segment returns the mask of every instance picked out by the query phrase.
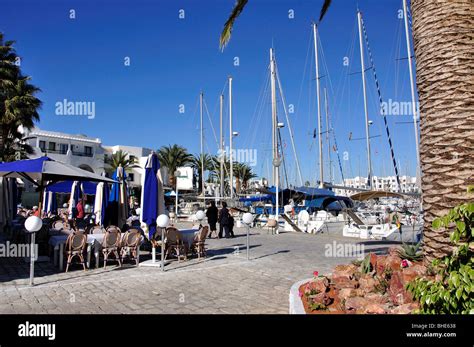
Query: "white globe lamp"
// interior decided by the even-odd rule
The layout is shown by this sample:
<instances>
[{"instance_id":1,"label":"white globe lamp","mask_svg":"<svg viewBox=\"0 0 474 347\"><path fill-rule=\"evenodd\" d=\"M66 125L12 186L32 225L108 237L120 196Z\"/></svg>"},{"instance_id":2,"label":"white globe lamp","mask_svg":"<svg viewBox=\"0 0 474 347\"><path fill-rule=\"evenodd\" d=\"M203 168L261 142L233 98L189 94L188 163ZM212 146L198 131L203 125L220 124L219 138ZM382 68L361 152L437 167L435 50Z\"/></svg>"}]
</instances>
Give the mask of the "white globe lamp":
<instances>
[{"instance_id":1,"label":"white globe lamp","mask_svg":"<svg viewBox=\"0 0 474 347\"><path fill-rule=\"evenodd\" d=\"M170 221L168 216L166 214L162 214L157 217L156 223L157 221L157 226L161 228L161 238L162 242L161 251L161 268L163 272L164 270L164 250L165 234L164 229L168 226ZM155 263L156 255L156 251L154 247L153 246L152 253L152 262Z\"/></svg>"},{"instance_id":2,"label":"white globe lamp","mask_svg":"<svg viewBox=\"0 0 474 347\"><path fill-rule=\"evenodd\" d=\"M200 210L196 212L195 216L196 220L201 221L205 218L205 213L201 210Z\"/></svg>"},{"instance_id":3,"label":"white globe lamp","mask_svg":"<svg viewBox=\"0 0 474 347\"><path fill-rule=\"evenodd\" d=\"M42 219L36 216L31 216L27 218L25 222L25 228L28 232L33 233L39 231L42 227L43 224Z\"/></svg>"},{"instance_id":4,"label":"white globe lamp","mask_svg":"<svg viewBox=\"0 0 474 347\"><path fill-rule=\"evenodd\" d=\"M169 224L169 217L167 215L163 214L161 215L159 215L156 221L157 221L157 226L161 228L166 228Z\"/></svg>"},{"instance_id":5,"label":"white globe lamp","mask_svg":"<svg viewBox=\"0 0 474 347\"><path fill-rule=\"evenodd\" d=\"M252 224L253 220L253 216L252 214L247 212L248 213L244 213L242 217L242 220L244 224L248 225Z\"/></svg>"}]
</instances>

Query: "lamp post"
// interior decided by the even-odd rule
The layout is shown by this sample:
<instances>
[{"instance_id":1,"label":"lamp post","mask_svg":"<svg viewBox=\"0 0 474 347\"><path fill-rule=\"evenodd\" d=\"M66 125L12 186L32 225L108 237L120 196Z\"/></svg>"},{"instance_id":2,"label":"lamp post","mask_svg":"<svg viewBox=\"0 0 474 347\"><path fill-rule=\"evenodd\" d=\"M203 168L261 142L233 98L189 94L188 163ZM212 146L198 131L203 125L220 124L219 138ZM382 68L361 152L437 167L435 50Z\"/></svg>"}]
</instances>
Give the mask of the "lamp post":
<instances>
[{"instance_id":1,"label":"lamp post","mask_svg":"<svg viewBox=\"0 0 474 347\"><path fill-rule=\"evenodd\" d=\"M162 214L157 217L156 223L157 221L157 226L161 228L161 268L163 272L164 270L164 260L165 242L164 231L169 224L169 218L166 214Z\"/></svg>"},{"instance_id":2,"label":"lamp post","mask_svg":"<svg viewBox=\"0 0 474 347\"><path fill-rule=\"evenodd\" d=\"M252 224L253 220L253 216L252 214L247 212L243 214L242 219L243 223L246 225L247 231L247 237L246 235L247 243L247 260L249 260L249 239L250 225Z\"/></svg>"},{"instance_id":3,"label":"lamp post","mask_svg":"<svg viewBox=\"0 0 474 347\"><path fill-rule=\"evenodd\" d=\"M36 244L35 239L35 233L39 231L42 227L43 223L41 219L41 218L35 216L31 216L26 219L25 223L25 227L27 231L31 234L31 238L30 259L30 286L34 286L34 265L35 259L37 255L35 253Z\"/></svg>"}]
</instances>

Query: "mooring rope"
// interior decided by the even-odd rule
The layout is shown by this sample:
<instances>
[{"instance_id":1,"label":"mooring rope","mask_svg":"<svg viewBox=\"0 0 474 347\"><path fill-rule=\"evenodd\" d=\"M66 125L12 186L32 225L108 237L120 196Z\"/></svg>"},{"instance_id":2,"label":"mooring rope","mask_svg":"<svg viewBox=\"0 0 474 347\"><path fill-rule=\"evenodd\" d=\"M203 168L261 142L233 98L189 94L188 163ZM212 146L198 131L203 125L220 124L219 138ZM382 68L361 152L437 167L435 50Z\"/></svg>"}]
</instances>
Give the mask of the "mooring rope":
<instances>
[{"instance_id":1,"label":"mooring rope","mask_svg":"<svg viewBox=\"0 0 474 347\"><path fill-rule=\"evenodd\" d=\"M379 110L382 110L383 101L380 88L379 83L376 72L375 66L370 47L367 33L363 19L361 18L362 25L368 53L370 61L371 67L374 77L378 95L379 101ZM386 132L390 148L391 155L398 186L400 190L401 188L399 174L397 164L395 157L393 146L389 129L387 119L385 112L380 112L383 116Z\"/></svg>"}]
</instances>

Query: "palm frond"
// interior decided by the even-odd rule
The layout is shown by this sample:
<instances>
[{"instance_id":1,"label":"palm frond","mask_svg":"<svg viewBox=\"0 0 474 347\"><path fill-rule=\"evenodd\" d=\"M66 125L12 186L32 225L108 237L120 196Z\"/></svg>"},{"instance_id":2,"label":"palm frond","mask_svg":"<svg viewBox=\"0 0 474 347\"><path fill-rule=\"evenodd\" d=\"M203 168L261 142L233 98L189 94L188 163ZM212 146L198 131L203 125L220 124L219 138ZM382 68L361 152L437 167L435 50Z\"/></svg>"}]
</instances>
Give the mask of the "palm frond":
<instances>
[{"instance_id":1,"label":"palm frond","mask_svg":"<svg viewBox=\"0 0 474 347\"><path fill-rule=\"evenodd\" d=\"M233 27L235 21L239 15L240 15L248 1L249 0L237 0L231 13L225 24L220 37L220 48L222 52L230 40Z\"/></svg>"},{"instance_id":2,"label":"palm frond","mask_svg":"<svg viewBox=\"0 0 474 347\"><path fill-rule=\"evenodd\" d=\"M326 13L328 9L331 4L332 0L325 0L321 9L320 13L319 22L321 22Z\"/></svg>"}]
</instances>

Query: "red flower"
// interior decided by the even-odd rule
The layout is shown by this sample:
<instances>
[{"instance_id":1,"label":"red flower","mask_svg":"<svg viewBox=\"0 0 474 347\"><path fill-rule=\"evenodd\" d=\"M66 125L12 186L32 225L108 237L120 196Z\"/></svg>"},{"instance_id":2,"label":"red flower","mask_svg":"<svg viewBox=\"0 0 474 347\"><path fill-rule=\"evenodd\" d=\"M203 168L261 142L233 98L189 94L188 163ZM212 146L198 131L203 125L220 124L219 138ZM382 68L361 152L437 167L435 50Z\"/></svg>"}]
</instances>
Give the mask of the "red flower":
<instances>
[{"instance_id":1,"label":"red flower","mask_svg":"<svg viewBox=\"0 0 474 347\"><path fill-rule=\"evenodd\" d=\"M314 271L313 273L314 277L318 277L319 273L318 271Z\"/></svg>"},{"instance_id":2,"label":"red flower","mask_svg":"<svg viewBox=\"0 0 474 347\"><path fill-rule=\"evenodd\" d=\"M408 261L405 259L403 259L401 263L401 267L404 268L408 267L409 265Z\"/></svg>"}]
</instances>

